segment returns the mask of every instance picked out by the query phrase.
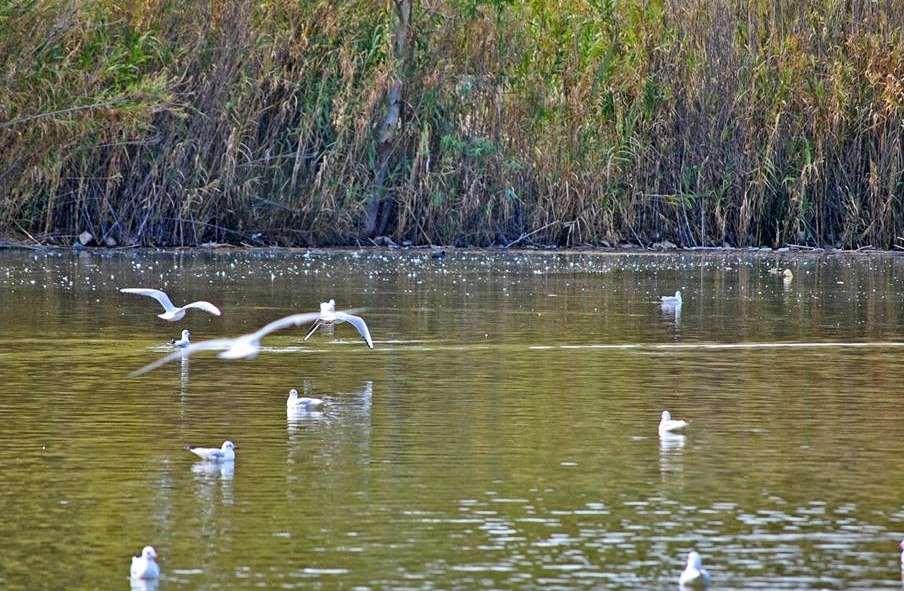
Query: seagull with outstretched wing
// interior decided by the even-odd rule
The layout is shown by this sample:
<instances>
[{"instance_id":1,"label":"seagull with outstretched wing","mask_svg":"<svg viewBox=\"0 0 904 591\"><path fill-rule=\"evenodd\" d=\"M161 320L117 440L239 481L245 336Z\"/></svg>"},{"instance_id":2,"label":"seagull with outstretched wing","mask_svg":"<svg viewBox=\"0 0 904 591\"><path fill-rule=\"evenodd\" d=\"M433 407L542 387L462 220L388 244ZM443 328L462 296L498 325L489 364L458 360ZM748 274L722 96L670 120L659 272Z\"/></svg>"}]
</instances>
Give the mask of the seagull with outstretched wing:
<instances>
[{"instance_id":1,"label":"seagull with outstretched wing","mask_svg":"<svg viewBox=\"0 0 904 591\"><path fill-rule=\"evenodd\" d=\"M167 294L162 291L156 289L138 288L121 288L121 292L149 297L154 299L161 304L165 311L164 313L158 315L159 318L170 321L177 321L183 319L187 309L199 309L219 317L222 313L217 307L210 303L205 301L197 301L178 307L173 304Z\"/></svg>"},{"instance_id":2,"label":"seagull with outstretched wing","mask_svg":"<svg viewBox=\"0 0 904 591\"><path fill-rule=\"evenodd\" d=\"M365 322L361 317L344 312L335 310L335 302L332 298L329 302L324 302L320 304L321 311L318 320L304 339L306 342L320 327L330 327L343 322L347 322L353 326L370 349L374 348L373 342L368 328Z\"/></svg>"},{"instance_id":3,"label":"seagull with outstretched wing","mask_svg":"<svg viewBox=\"0 0 904 591\"><path fill-rule=\"evenodd\" d=\"M174 360L186 357L200 351L220 351L218 357L225 359L231 359L253 358L259 354L261 347L261 339L268 334L286 328L299 326L317 321L321 315L315 312L287 316L271 322L255 332L232 338L223 338L193 343L188 346L162 358L132 373L129 377L134 377L146 373Z\"/></svg>"}]
</instances>

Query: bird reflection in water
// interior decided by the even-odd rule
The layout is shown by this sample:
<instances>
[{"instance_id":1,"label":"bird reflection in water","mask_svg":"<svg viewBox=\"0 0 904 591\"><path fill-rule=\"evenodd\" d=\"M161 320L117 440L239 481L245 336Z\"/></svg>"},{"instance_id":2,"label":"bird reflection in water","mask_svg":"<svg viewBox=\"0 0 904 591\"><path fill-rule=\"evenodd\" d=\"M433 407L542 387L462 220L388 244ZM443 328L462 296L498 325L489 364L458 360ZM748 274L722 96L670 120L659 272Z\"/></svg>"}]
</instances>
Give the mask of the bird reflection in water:
<instances>
[{"instance_id":1,"label":"bird reflection in water","mask_svg":"<svg viewBox=\"0 0 904 591\"><path fill-rule=\"evenodd\" d=\"M679 474L683 473L683 451L686 440L686 436L681 434L669 433L664 433L659 436L660 456L660 471L663 478L671 474Z\"/></svg>"}]
</instances>

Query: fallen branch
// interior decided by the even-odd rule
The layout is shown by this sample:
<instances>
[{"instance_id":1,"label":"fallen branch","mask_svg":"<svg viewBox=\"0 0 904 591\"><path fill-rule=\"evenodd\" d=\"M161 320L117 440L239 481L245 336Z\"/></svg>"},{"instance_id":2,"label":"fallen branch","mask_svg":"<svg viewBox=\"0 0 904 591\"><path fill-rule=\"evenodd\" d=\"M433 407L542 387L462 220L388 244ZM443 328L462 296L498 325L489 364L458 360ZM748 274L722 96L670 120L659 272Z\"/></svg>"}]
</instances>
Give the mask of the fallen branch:
<instances>
[{"instance_id":1,"label":"fallen branch","mask_svg":"<svg viewBox=\"0 0 904 591\"><path fill-rule=\"evenodd\" d=\"M43 247L44 245L33 237L28 231L24 229L21 225L14 221L15 226L39 247Z\"/></svg>"},{"instance_id":2,"label":"fallen branch","mask_svg":"<svg viewBox=\"0 0 904 591\"><path fill-rule=\"evenodd\" d=\"M508 248L542 231L551 226L561 223L561 220L556 220L545 225L529 233L524 234L517 239L505 245L504 248Z\"/></svg>"}]
</instances>

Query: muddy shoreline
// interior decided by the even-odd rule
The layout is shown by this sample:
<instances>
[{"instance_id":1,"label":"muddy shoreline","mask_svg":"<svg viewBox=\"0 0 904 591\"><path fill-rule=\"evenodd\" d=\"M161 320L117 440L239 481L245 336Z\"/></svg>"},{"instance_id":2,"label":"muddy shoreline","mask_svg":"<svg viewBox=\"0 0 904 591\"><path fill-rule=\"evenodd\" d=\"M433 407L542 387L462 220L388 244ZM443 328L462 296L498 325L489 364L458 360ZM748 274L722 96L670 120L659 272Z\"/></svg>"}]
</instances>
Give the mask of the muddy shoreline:
<instances>
[{"instance_id":1,"label":"muddy shoreline","mask_svg":"<svg viewBox=\"0 0 904 591\"><path fill-rule=\"evenodd\" d=\"M731 253L794 254L835 254L854 255L873 254L896 255L904 253L904 248L888 250L868 246L855 249L844 249L832 247L814 247L803 245L789 245L777 248L751 246L747 247L724 246L718 247L682 247L671 244L667 247L656 245L646 247L634 244L623 244L613 247L590 245L566 248L553 245L523 244L512 246L466 246L394 244L388 245L371 240L369 244L333 246L293 246L216 243L208 243L192 246L146 246L142 245L112 246L94 245L84 246L78 243L71 245L41 243L37 241L18 238L0 238L0 250L12 250L58 252L72 251L98 254L138 250L143 251L168 252L174 251L191 252L265 251L270 252L330 252L369 251L441 253L445 254L482 252L487 253L501 253L508 252L546 254L584 254L607 255L648 254Z\"/></svg>"}]
</instances>

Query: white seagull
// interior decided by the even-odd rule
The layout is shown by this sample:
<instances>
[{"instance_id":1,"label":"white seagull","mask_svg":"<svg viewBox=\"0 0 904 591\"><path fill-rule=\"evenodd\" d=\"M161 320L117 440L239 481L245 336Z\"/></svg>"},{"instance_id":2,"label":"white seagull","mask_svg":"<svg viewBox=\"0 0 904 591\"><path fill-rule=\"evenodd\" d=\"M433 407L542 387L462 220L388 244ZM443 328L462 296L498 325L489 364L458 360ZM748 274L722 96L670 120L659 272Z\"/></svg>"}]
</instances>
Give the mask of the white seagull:
<instances>
[{"instance_id":1,"label":"white seagull","mask_svg":"<svg viewBox=\"0 0 904 591\"><path fill-rule=\"evenodd\" d=\"M184 348L190 345L190 330L182 330L180 339L172 339L169 344L175 347L180 348Z\"/></svg>"},{"instance_id":2,"label":"white seagull","mask_svg":"<svg viewBox=\"0 0 904 591\"><path fill-rule=\"evenodd\" d=\"M686 567L680 576L679 581L679 585L683 587L694 587L701 588L708 587L711 582L711 578L708 572L702 567L702 560L700 556L696 551L691 551L688 556Z\"/></svg>"},{"instance_id":3,"label":"white seagull","mask_svg":"<svg viewBox=\"0 0 904 591\"><path fill-rule=\"evenodd\" d=\"M300 411L313 410L318 409L323 406L324 402L322 399L309 397L299 397L299 392L295 389L291 389L286 403L288 411L298 410Z\"/></svg>"},{"instance_id":4,"label":"white seagull","mask_svg":"<svg viewBox=\"0 0 904 591\"><path fill-rule=\"evenodd\" d=\"M169 321L178 321L185 317L186 310L193 308L205 311L216 316L221 316L221 311L211 303L204 301L193 302L181 307L176 307L165 293L159 290L154 289L136 288L123 288L119 290L123 293L134 294L153 298L163 306L165 313L157 315L160 318Z\"/></svg>"},{"instance_id":5,"label":"white seagull","mask_svg":"<svg viewBox=\"0 0 904 591\"><path fill-rule=\"evenodd\" d=\"M235 458L235 451L236 447L233 442L226 440L220 448L208 448L187 446L186 450L198 456L203 460L213 462L232 462Z\"/></svg>"},{"instance_id":6,"label":"white seagull","mask_svg":"<svg viewBox=\"0 0 904 591\"><path fill-rule=\"evenodd\" d=\"M344 312L337 312L335 309L335 302L332 298L329 302L322 302L320 305L320 310L319 318L309 333L304 337L305 342L322 326L332 326L343 322L347 322L355 328L366 343L369 348L373 349L374 347L368 328L364 320L360 317Z\"/></svg>"},{"instance_id":7,"label":"white seagull","mask_svg":"<svg viewBox=\"0 0 904 591\"><path fill-rule=\"evenodd\" d=\"M662 412L658 430L659 436L662 437L672 433L684 430L688 426L688 422L681 420L673 420L669 411L666 410Z\"/></svg>"},{"instance_id":8,"label":"white seagull","mask_svg":"<svg viewBox=\"0 0 904 591\"><path fill-rule=\"evenodd\" d=\"M133 556L131 560L130 576L134 579L158 579L160 572L159 567L156 562L157 555L155 549L151 546L145 546L140 554Z\"/></svg>"},{"instance_id":9,"label":"white seagull","mask_svg":"<svg viewBox=\"0 0 904 591\"><path fill-rule=\"evenodd\" d=\"M661 296L661 303L663 307L680 307L682 304L682 298L680 290L675 292L674 296Z\"/></svg>"},{"instance_id":10,"label":"white seagull","mask_svg":"<svg viewBox=\"0 0 904 591\"><path fill-rule=\"evenodd\" d=\"M192 344L182 350L175 352L132 373L130 377L138 376L153 370L171 361L189 356L199 351L213 350L222 351L217 355L223 359L230 359L253 358L260 352L261 346L260 341L264 336L287 327L304 325L320 319L320 313L312 312L292 315L276 320L266 325L257 331L234 338L213 339Z\"/></svg>"}]
</instances>

